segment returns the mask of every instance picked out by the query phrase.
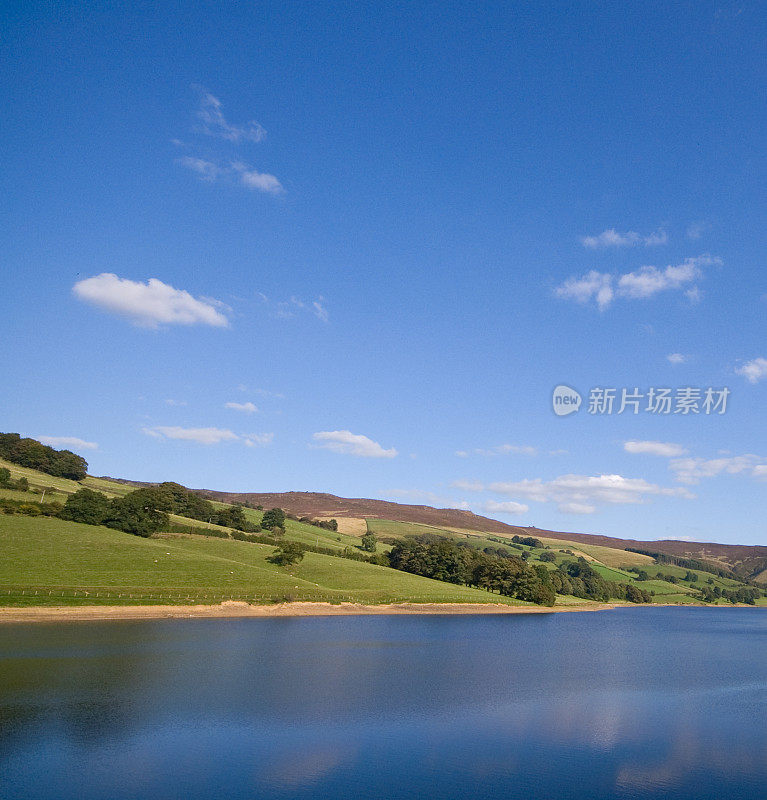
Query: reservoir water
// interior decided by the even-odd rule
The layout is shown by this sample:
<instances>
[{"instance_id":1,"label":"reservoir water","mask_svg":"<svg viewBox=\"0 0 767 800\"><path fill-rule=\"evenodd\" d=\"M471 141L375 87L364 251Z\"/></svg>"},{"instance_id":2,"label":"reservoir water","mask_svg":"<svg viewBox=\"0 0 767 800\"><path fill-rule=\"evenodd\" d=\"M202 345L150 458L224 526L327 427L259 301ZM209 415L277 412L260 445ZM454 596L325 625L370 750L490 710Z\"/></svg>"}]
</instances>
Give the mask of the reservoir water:
<instances>
[{"instance_id":1,"label":"reservoir water","mask_svg":"<svg viewBox=\"0 0 767 800\"><path fill-rule=\"evenodd\" d=\"M758 609L640 608L593 613L498 616L414 616L132 621L0 626L0 796L3 800L180 798L276 799L518 798L528 800L658 798L700 800L767 798L767 612Z\"/></svg>"}]
</instances>

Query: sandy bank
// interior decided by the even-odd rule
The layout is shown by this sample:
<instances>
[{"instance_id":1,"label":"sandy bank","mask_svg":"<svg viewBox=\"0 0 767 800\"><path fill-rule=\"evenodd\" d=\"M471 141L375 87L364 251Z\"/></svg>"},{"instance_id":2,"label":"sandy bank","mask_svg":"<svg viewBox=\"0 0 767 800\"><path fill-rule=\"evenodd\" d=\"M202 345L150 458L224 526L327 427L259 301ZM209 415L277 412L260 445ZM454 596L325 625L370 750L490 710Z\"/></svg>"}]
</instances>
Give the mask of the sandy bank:
<instances>
[{"instance_id":1,"label":"sandy bank","mask_svg":"<svg viewBox=\"0 0 767 800\"><path fill-rule=\"evenodd\" d=\"M0 623L25 622L49 622L95 620L116 620L182 618L224 618L269 617L416 614L531 614L605 610L616 607L611 604L596 604L550 607L536 606L510 606L498 604L425 604L409 603L378 605L369 605L350 603L335 604L316 602L300 602L266 605L253 605L243 602L230 601L217 605L202 605L106 606L12 607L0 608Z\"/></svg>"}]
</instances>

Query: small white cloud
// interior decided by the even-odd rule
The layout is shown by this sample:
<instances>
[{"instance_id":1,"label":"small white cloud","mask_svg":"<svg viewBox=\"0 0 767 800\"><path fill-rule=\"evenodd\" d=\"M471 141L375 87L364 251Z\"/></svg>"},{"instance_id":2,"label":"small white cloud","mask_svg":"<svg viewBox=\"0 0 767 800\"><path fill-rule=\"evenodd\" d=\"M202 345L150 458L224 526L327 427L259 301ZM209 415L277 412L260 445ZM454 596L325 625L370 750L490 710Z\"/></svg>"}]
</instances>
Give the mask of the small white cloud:
<instances>
[{"instance_id":1,"label":"small white cloud","mask_svg":"<svg viewBox=\"0 0 767 800\"><path fill-rule=\"evenodd\" d=\"M555 289L555 294L559 297L572 300L584 304L594 298L600 310L606 309L614 299L613 280L613 275L592 270L580 278L572 277L568 279L560 286Z\"/></svg>"},{"instance_id":2,"label":"small white cloud","mask_svg":"<svg viewBox=\"0 0 767 800\"><path fill-rule=\"evenodd\" d=\"M642 244L646 246L662 245L667 243L667 234L662 229L644 236L634 231L628 231L622 234L614 229L608 229L597 235L581 237L581 242L585 248L596 249L614 247L627 247Z\"/></svg>"},{"instance_id":3,"label":"small white cloud","mask_svg":"<svg viewBox=\"0 0 767 800\"><path fill-rule=\"evenodd\" d=\"M266 137L266 131L257 121L250 121L242 125L231 124L226 119L222 111L222 104L218 98L203 89L200 89L201 97L197 115L202 123L201 130L208 135L219 137L235 143L244 140L258 143Z\"/></svg>"},{"instance_id":4,"label":"small white cloud","mask_svg":"<svg viewBox=\"0 0 767 800\"><path fill-rule=\"evenodd\" d=\"M736 373L746 378L750 383L755 384L761 380L767 378L767 359L762 357L758 357L750 361L735 369Z\"/></svg>"},{"instance_id":5,"label":"small white cloud","mask_svg":"<svg viewBox=\"0 0 767 800\"><path fill-rule=\"evenodd\" d=\"M692 222L688 227L686 233L687 238L694 241L699 239L704 231L706 227L705 223L701 222Z\"/></svg>"},{"instance_id":6,"label":"small white cloud","mask_svg":"<svg viewBox=\"0 0 767 800\"><path fill-rule=\"evenodd\" d=\"M155 278L151 278L145 283L125 279L111 273L102 274L76 282L72 292L79 299L104 310L127 318L139 326L153 328L167 324L193 325L198 324L220 327L228 327L228 318L217 309L218 301L196 299L186 291L177 289Z\"/></svg>"},{"instance_id":7,"label":"small white cloud","mask_svg":"<svg viewBox=\"0 0 767 800\"><path fill-rule=\"evenodd\" d=\"M179 400L169 398L165 400L166 405L174 407L181 407L187 405L187 401Z\"/></svg>"},{"instance_id":8,"label":"small white cloud","mask_svg":"<svg viewBox=\"0 0 767 800\"><path fill-rule=\"evenodd\" d=\"M586 515L595 513L597 509L595 506L584 503L572 502L560 504L558 510L563 513Z\"/></svg>"},{"instance_id":9,"label":"small white cloud","mask_svg":"<svg viewBox=\"0 0 767 800\"><path fill-rule=\"evenodd\" d=\"M259 409L251 402L240 403L236 402L225 402L225 408L242 412L247 413L256 413Z\"/></svg>"},{"instance_id":10,"label":"small white cloud","mask_svg":"<svg viewBox=\"0 0 767 800\"><path fill-rule=\"evenodd\" d=\"M284 192L284 188L278 179L273 175L266 173L261 173L238 162L232 166L239 173L241 184L247 188L271 194L279 194Z\"/></svg>"},{"instance_id":11,"label":"small white cloud","mask_svg":"<svg viewBox=\"0 0 767 800\"><path fill-rule=\"evenodd\" d=\"M330 450L337 453L369 458L393 458L398 454L395 448L385 449L378 443L364 435L354 434L347 430L338 430L336 431L325 431L314 433L312 439L317 442L316 447Z\"/></svg>"},{"instance_id":12,"label":"small white cloud","mask_svg":"<svg viewBox=\"0 0 767 800\"><path fill-rule=\"evenodd\" d=\"M312 308L313 312L317 318L324 322L329 322L329 315L327 309L326 310L322 304L324 302L324 298L321 297L317 300L312 302Z\"/></svg>"},{"instance_id":13,"label":"small white cloud","mask_svg":"<svg viewBox=\"0 0 767 800\"><path fill-rule=\"evenodd\" d=\"M185 157L177 159L178 164L198 174L202 180L212 182L222 174L223 169L215 163L200 158L192 157Z\"/></svg>"},{"instance_id":14,"label":"small white cloud","mask_svg":"<svg viewBox=\"0 0 767 800\"><path fill-rule=\"evenodd\" d=\"M461 450L455 451L455 456L462 458L466 458L470 455L467 451Z\"/></svg>"},{"instance_id":15,"label":"small white cloud","mask_svg":"<svg viewBox=\"0 0 767 800\"><path fill-rule=\"evenodd\" d=\"M529 506L513 501L503 501L501 502L490 500L484 504L484 510L489 513L499 513L516 515L517 514L527 513L529 510Z\"/></svg>"},{"instance_id":16,"label":"small white cloud","mask_svg":"<svg viewBox=\"0 0 767 800\"><path fill-rule=\"evenodd\" d=\"M55 448L64 448L68 449L73 447L79 449L88 449L93 450L98 449L98 444L94 442L90 442L77 437L59 436L37 436L36 439L42 443Z\"/></svg>"},{"instance_id":17,"label":"small white cloud","mask_svg":"<svg viewBox=\"0 0 767 800\"><path fill-rule=\"evenodd\" d=\"M263 447L271 444L274 438L274 433L263 433L261 434L248 434L244 436L244 442L246 446L251 447L259 446Z\"/></svg>"},{"instance_id":18,"label":"small white cloud","mask_svg":"<svg viewBox=\"0 0 767 800\"><path fill-rule=\"evenodd\" d=\"M666 356L668 361L672 364L677 365L684 363L688 360L688 356L680 353L672 353Z\"/></svg>"},{"instance_id":19,"label":"small white cloud","mask_svg":"<svg viewBox=\"0 0 767 800\"><path fill-rule=\"evenodd\" d=\"M645 454L671 458L684 455L687 451L682 445L668 442L648 441L639 441L634 440L624 442L624 450L629 453L634 454Z\"/></svg>"},{"instance_id":20,"label":"small white cloud","mask_svg":"<svg viewBox=\"0 0 767 800\"><path fill-rule=\"evenodd\" d=\"M143 433L156 438L190 441L206 445L213 445L223 442L240 440L240 436L227 429L211 428L186 428L174 426L157 426L150 428L142 428Z\"/></svg>"}]
</instances>

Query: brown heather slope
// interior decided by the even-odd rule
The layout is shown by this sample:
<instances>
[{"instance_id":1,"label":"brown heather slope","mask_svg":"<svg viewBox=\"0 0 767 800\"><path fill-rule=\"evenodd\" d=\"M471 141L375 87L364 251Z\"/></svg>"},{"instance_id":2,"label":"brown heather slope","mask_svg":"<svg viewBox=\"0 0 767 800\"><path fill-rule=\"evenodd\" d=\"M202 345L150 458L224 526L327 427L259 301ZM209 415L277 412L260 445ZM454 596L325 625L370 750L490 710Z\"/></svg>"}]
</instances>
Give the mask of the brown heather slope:
<instances>
[{"instance_id":1,"label":"brown heather slope","mask_svg":"<svg viewBox=\"0 0 767 800\"><path fill-rule=\"evenodd\" d=\"M767 583L767 546L688 542L673 540L632 540L593 534L551 531L543 529L515 526L459 509L443 509L422 505L409 505L373 499L339 497L331 494L306 492L264 493L237 493L200 490L207 497L224 502L245 502L266 508L279 507L297 516L326 517L366 517L417 523L439 527L489 532L501 535L539 536L567 541L604 546L623 550L630 548L710 561L734 570L744 577L756 576L765 571L758 579Z\"/></svg>"}]
</instances>

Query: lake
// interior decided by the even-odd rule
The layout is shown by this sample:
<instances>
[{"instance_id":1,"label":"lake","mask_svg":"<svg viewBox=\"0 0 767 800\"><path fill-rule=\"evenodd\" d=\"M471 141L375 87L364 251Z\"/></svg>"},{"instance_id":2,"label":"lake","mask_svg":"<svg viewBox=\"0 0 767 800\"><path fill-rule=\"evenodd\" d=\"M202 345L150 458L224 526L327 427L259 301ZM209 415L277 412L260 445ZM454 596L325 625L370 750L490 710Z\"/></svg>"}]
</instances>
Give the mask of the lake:
<instances>
[{"instance_id":1,"label":"lake","mask_svg":"<svg viewBox=\"0 0 767 800\"><path fill-rule=\"evenodd\" d=\"M767 613L758 609L638 608L605 612L503 616L419 616L180 620L14 625L0 626L0 798L15 799L258 798L508 798L557 800L567 798L628 798L753 799L767 797Z\"/></svg>"}]
</instances>

